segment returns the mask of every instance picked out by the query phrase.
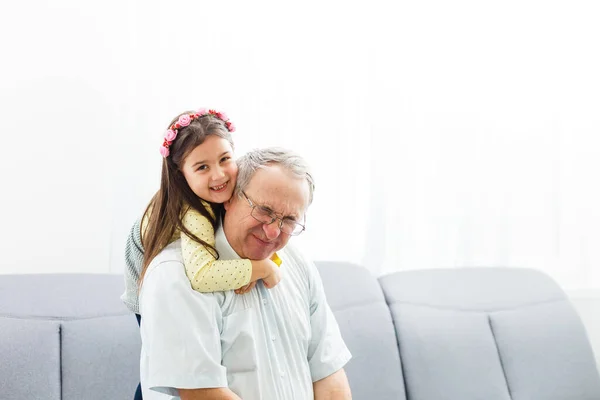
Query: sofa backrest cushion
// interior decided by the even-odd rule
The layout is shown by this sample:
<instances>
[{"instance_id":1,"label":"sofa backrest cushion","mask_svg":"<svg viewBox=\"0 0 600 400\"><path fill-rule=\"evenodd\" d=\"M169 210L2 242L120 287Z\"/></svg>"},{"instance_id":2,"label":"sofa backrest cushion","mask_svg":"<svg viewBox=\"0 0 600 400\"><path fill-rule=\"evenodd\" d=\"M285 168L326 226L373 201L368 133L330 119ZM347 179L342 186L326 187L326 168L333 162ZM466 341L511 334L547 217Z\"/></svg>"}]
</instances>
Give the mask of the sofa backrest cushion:
<instances>
[{"instance_id":1,"label":"sofa backrest cushion","mask_svg":"<svg viewBox=\"0 0 600 400\"><path fill-rule=\"evenodd\" d=\"M382 277L380 282L394 320L404 371L407 397L412 400L428 400L437 398L503 400L543 399L547 400L600 399L600 380L591 348L583 325L564 293L548 276L534 270L510 268L465 268L430 270L405 271Z\"/></svg>"},{"instance_id":2,"label":"sofa backrest cushion","mask_svg":"<svg viewBox=\"0 0 600 400\"><path fill-rule=\"evenodd\" d=\"M406 400L400 359L391 315L378 282L366 269L352 264L340 262L317 262L324 286L328 302L336 317L343 337L353 357L345 367L354 399Z\"/></svg>"},{"instance_id":3,"label":"sofa backrest cushion","mask_svg":"<svg viewBox=\"0 0 600 400\"><path fill-rule=\"evenodd\" d=\"M122 275L95 274L34 274L30 275L0 275L0 353L2 357L0 364L0 398L23 399L35 398L69 400L132 399L139 380L139 363L141 340L135 317L119 299L124 287Z\"/></svg>"},{"instance_id":4,"label":"sofa backrest cushion","mask_svg":"<svg viewBox=\"0 0 600 400\"><path fill-rule=\"evenodd\" d=\"M60 323L56 321L19 319L19 318L0 316L0 398L7 399L34 399L61 400L61 384L60 367L61 363L60 344Z\"/></svg>"},{"instance_id":5,"label":"sofa backrest cushion","mask_svg":"<svg viewBox=\"0 0 600 400\"><path fill-rule=\"evenodd\" d=\"M0 280L0 303L2 307L2 315L13 316L20 318L67 320L102 317L109 315L131 315L120 299L124 285L124 279L122 275L99 274L30 274L28 275L3 275Z\"/></svg>"}]
</instances>

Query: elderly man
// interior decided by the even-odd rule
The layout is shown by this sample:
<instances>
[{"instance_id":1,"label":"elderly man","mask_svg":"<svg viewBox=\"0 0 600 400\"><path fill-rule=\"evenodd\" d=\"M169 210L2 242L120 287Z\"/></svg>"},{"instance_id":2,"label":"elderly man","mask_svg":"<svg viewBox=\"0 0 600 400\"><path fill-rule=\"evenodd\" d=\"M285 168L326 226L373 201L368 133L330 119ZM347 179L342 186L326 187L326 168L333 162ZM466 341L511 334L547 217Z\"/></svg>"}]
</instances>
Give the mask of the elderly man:
<instances>
[{"instance_id":1,"label":"elderly man","mask_svg":"<svg viewBox=\"0 0 600 400\"><path fill-rule=\"evenodd\" d=\"M152 261L146 273L139 296L142 341L141 376L144 399L242 399L246 400L351 399L349 386L343 368L351 356L342 339L335 319L326 301L322 283L315 266L291 245L287 245L290 236L304 231L305 212L312 201L314 185L305 162L295 154L279 149L264 149L250 152L238 160L239 168L238 183L234 195L225 205L226 211L222 226L216 233L217 250L223 259L245 258L266 259L276 252L282 260L282 281L270 290L260 282L247 293L239 295L232 291L203 294L192 290L184 271L179 241L172 243Z\"/></svg>"}]
</instances>

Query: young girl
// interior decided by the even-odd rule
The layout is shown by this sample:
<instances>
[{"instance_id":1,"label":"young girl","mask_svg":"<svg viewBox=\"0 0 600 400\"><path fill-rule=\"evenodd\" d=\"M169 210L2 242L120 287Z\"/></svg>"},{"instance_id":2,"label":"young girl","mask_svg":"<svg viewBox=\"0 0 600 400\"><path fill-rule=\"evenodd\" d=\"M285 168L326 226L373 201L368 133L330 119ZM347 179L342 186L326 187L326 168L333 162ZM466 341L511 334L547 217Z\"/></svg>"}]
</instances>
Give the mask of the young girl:
<instances>
[{"instance_id":1,"label":"young girl","mask_svg":"<svg viewBox=\"0 0 600 400\"><path fill-rule=\"evenodd\" d=\"M226 114L213 110L201 109L195 112L184 112L173 120L166 132L160 152L163 157L161 185L148 206L142 219L141 235L144 252L143 266L139 279L140 283L150 262L171 242L181 238L184 266L193 289L202 292L210 292L236 289L249 290L251 283L261 278L268 289L274 286L281 280L278 266L273 260L220 260L215 247L214 233L220 222L224 209L222 204L230 199L235 187L238 169L233 157L233 142L230 134L236 130Z\"/></svg>"}]
</instances>

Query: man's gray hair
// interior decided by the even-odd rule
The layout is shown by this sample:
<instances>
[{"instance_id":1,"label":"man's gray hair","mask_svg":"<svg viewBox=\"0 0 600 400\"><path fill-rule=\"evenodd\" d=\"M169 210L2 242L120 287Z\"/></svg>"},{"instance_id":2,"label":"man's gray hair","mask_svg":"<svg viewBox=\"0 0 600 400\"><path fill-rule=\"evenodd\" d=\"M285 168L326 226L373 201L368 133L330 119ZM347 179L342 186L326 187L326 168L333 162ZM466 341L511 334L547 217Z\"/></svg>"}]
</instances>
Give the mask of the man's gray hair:
<instances>
[{"instance_id":1,"label":"man's gray hair","mask_svg":"<svg viewBox=\"0 0 600 400\"><path fill-rule=\"evenodd\" d=\"M314 188L315 187L313 178L310 172L310 168L307 162L299 155L287 149L276 147L268 147L270 148L254 149L245 154L237 160L238 168L239 168L235 193L241 197L241 192L246 190L247 186L257 170L269 165L278 165L293 174L301 178L305 178L309 186L309 200L308 205L312 204Z\"/></svg>"}]
</instances>

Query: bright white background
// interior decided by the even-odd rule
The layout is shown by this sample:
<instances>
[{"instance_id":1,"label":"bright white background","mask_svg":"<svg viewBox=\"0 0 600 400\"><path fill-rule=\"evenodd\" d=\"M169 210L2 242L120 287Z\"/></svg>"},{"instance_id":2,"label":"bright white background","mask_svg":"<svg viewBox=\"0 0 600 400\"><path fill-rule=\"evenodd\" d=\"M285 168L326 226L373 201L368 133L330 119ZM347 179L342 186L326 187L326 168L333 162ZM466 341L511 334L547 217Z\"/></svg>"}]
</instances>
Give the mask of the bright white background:
<instances>
[{"instance_id":1,"label":"bright white background","mask_svg":"<svg viewBox=\"0 0 600 400\"><path fill-rule=\"evenodd\" d=\"M0 273L69 272L122 272L124 236L159 185L159 146L164 128L174 115L189 108L214 107L225 110L239 128L235 135L238 154L257 146L278 145L296 149L312 163L317 182L315 201L308 214L308 231L298 238L315 259L348 260L366 265L376 275L404 269L467 266L512 266L537 268L548 273L571 293L593 293L600 288L600 138L600 7L596 1L520 1L306 2L229 2L112 0L100 2L30 0L0 6L0 125L2 129L0 220L2 224ZM590 321L600 334L598 319Z\"/></svg>"}]
</instances>

